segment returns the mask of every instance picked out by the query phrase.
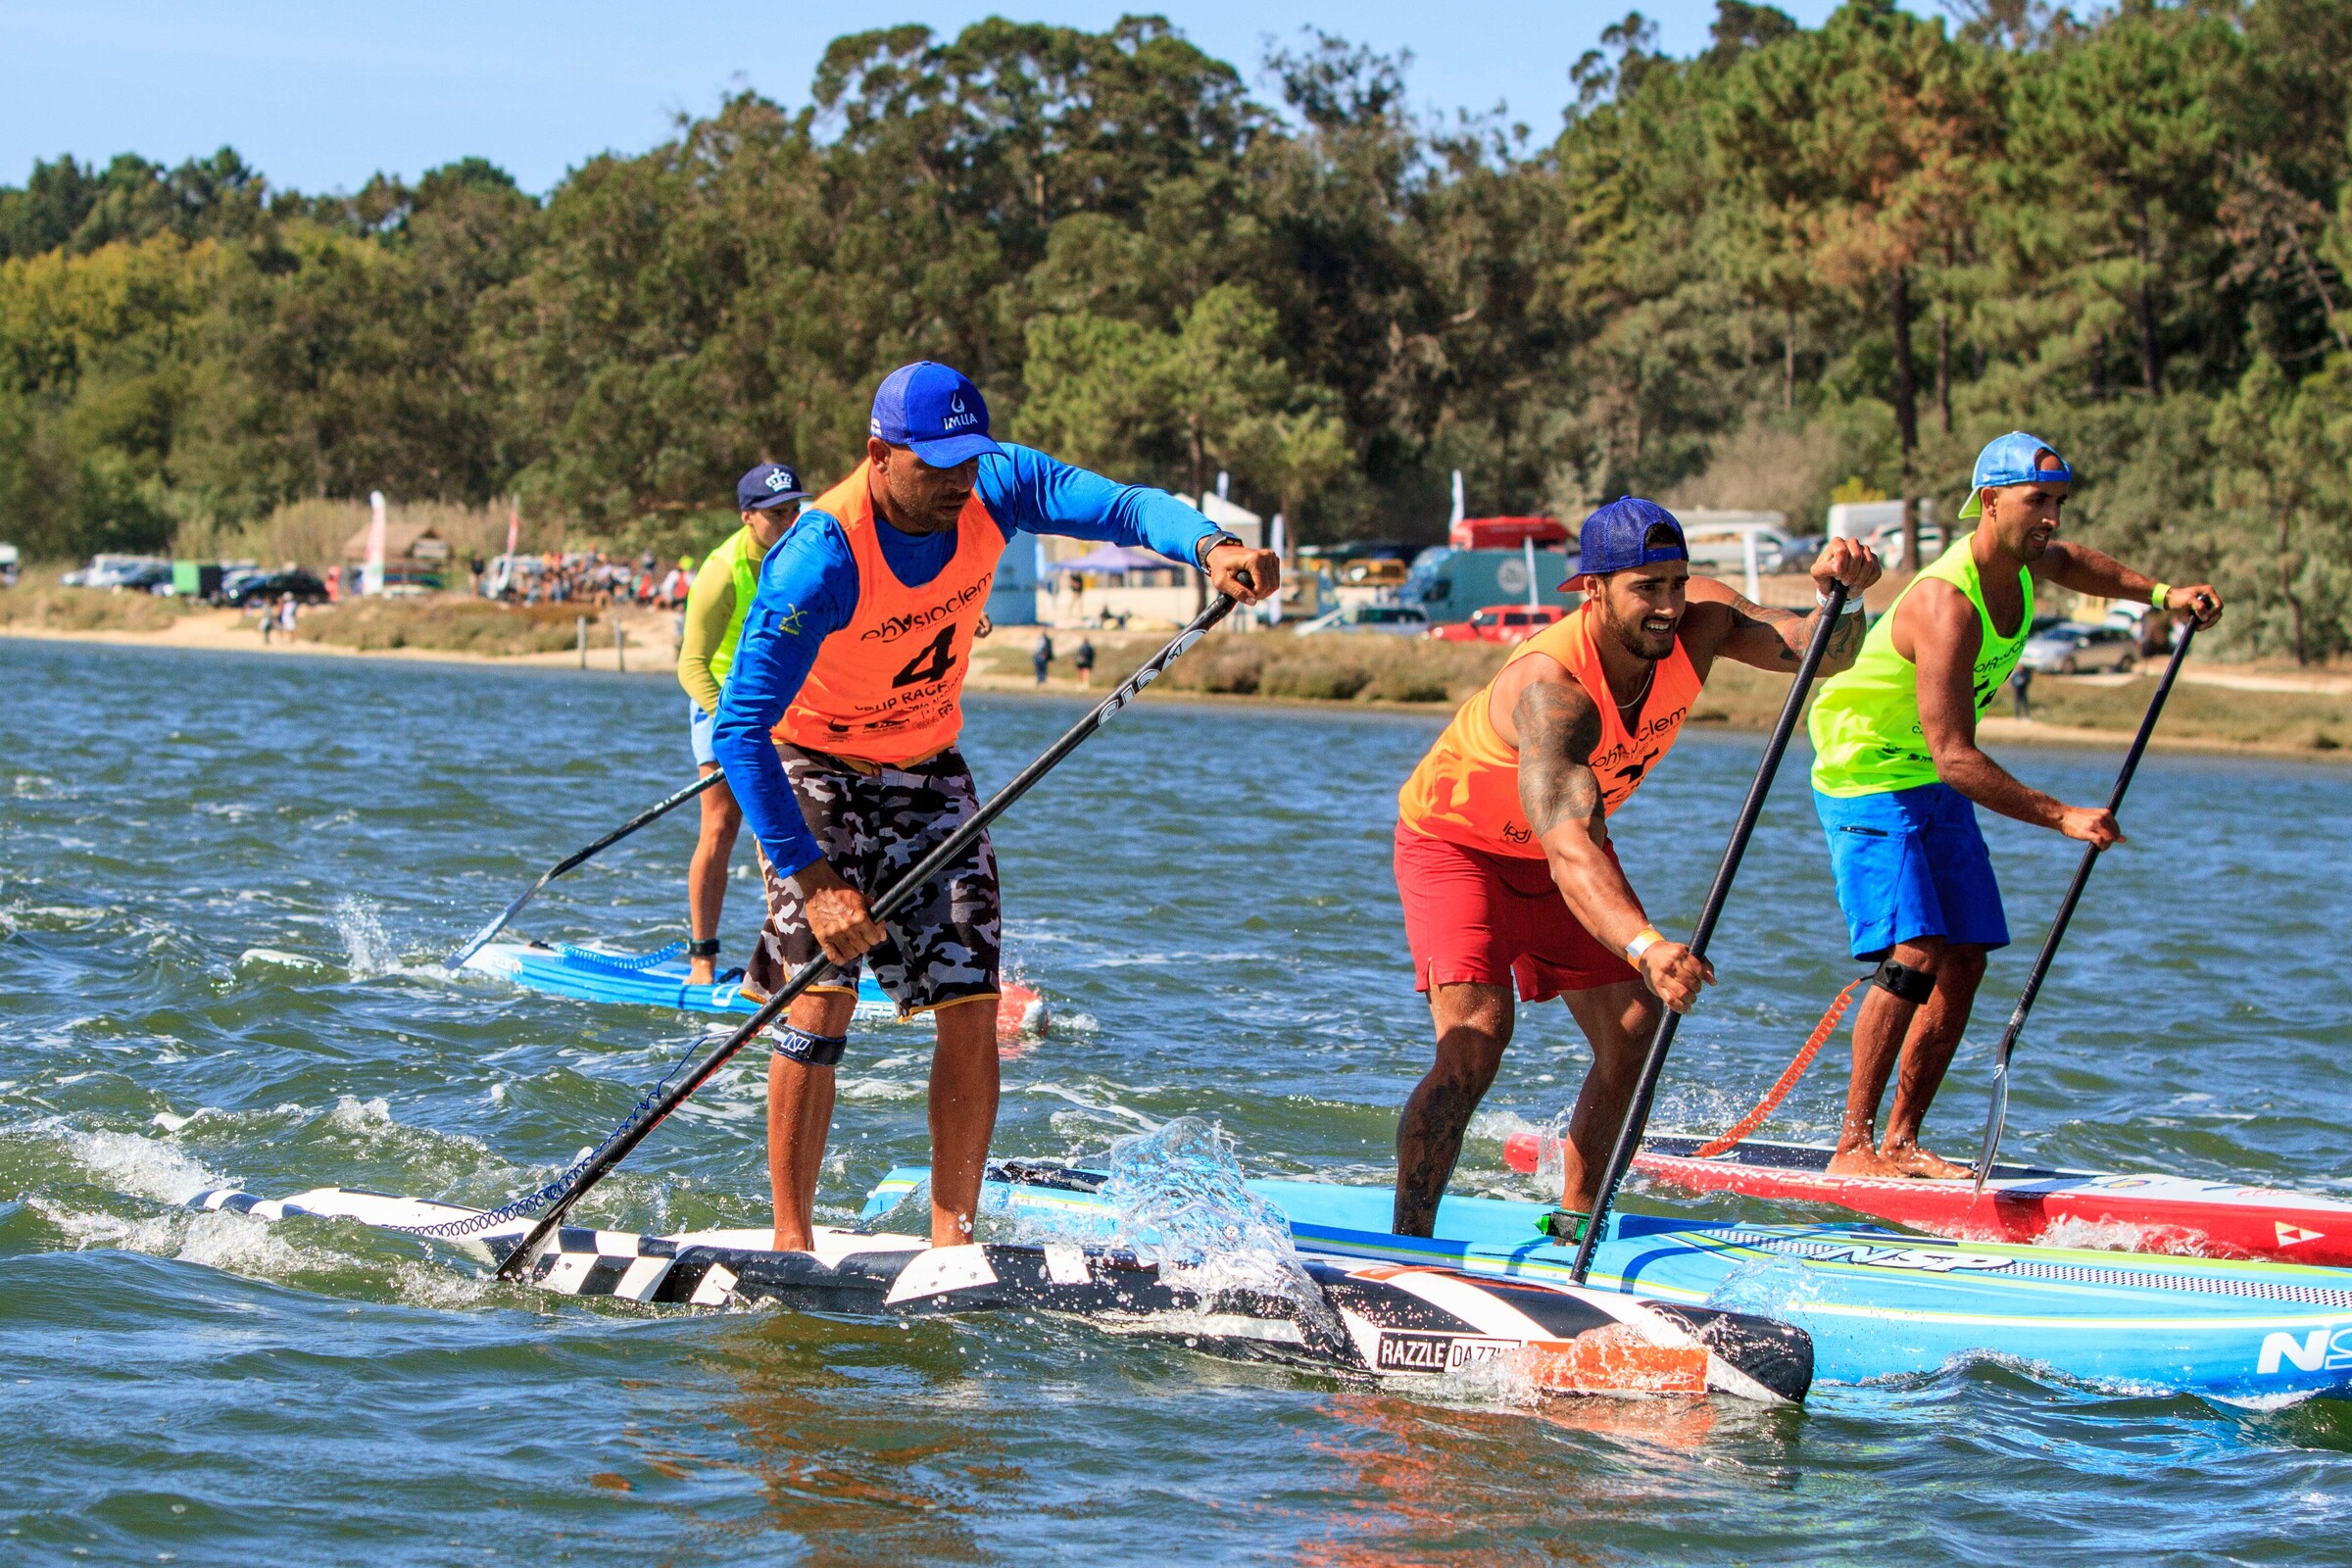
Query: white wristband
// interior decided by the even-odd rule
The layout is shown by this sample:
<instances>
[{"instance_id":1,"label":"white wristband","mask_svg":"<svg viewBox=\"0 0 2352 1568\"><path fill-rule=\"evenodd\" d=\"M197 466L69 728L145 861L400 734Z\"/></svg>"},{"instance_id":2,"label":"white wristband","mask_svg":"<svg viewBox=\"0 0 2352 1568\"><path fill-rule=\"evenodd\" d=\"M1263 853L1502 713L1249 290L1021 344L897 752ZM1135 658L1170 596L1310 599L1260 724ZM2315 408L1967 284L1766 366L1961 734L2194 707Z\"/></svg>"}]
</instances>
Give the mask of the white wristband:
<instances>
[{"instance_id":1,"label":"white wristband","mask_svg":"<svg viewBox=\"0 0 2352 1568\"><path fill-rule=\"evenodd\" d=\"M1623 951L1629 962L1639 964L1642 955L1651 946L1666 939L1653 925L1645 928L1627 944Z\"/></svg>"},{"instance_id":2,"label":"white wristband","mask_svg":"<svg viewBox=\"0 0 2352 1568\"><path fill-rule=\"evenodd\" d=\"M1865 608L1862 595L1858 593L1851 593L1847 599L1840 613L1861 613ZM1830 596L1817 588L1817 607L1826 610L1830 604Z\"/></svg>"}]
</instances>

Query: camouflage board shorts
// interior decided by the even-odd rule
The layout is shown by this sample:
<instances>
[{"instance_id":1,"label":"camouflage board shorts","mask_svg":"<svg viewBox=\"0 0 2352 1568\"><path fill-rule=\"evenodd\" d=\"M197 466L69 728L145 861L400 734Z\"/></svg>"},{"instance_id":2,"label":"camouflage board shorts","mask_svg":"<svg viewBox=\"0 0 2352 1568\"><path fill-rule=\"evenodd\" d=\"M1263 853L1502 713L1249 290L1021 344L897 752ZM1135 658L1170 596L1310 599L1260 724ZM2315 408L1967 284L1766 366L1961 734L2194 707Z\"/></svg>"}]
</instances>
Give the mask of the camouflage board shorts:
<instances>
[{"instance_id":1,"label":"camouflage board shorts","mask_svg":"<svg viewBox=\"0 0 2352 1568\"><path fill-rule=\"evenodd\" d=\"M961 756L955 748L906 767L882 765L869 775L843 760L778 743L777 749L810 830L835 871L870 900L877 897L978 810L977 788ZM966 999L998 996L1000 989L1001 902L994 849L984 833L969 851L881 923L888 937L846 970L835 969L810 990L855 992L860 967L867 963L904 1017ZM797 968L821 956L793 886L760 856L768 914L745 977L746 993L763 997L783 985Z\"/></svg>"}]
</instances>

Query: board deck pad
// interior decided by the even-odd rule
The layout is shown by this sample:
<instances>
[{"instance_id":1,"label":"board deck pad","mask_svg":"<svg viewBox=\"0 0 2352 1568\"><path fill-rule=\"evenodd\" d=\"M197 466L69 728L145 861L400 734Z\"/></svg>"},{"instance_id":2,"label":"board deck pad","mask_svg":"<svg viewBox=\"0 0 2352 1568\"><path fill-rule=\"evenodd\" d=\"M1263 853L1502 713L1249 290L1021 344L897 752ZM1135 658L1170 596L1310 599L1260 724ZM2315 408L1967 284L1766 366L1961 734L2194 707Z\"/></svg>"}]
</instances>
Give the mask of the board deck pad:
<instances>
[{"instance_id":1,"label":"board deck pad","mask_svg":"<svg viewBox=\"0 0 2352 1568\"><path fill-rule=\"evenodd\" d=\"M2352 1266L2352 1201L2303 1193L2159 1174L2105 1173L1997 1162L1981 1195L1972 1179L1938 1180L1831 1175L1826 1168L1833 1152L1827 1146L1748 1140L1722 1155L1697 1158L1698 1137L1660 1136L1645 1139L1634 1169L1678 1188L1698 1193L1722 1192L1784 1201L1828 1203L1941 1237L1973 1241L2029 1242L2079 1227L2128 1238L2132 1250L2196 1256L2263 1258L2338 1267ZM1544 1162L1544 1134L1519 1133L1506 1140L1505 1158L1511 1169L1534 1174Z\"/></svg>"},{"instance_id":2,"label":"board deck pad","mask_svg":"<svg viewBox=\"0 0 2352 1568\"><path fill-rule=\"evenodd\" d=\"M1781 1226L1690 1221L1618 1211L1596 1251L1589 1285L1658 1305L1732 1308L1799 1326L1810 1334L1817 1375L1840 1383L1927 1374L1967 1358L1997 1357L2101 1389L2185 1393L2258 1404L2352 1390L2352 1270L2259 1261L2196 1258L1921 1238L1861 1225ZM1476 1279L1567 1283L1574 1250L1554 1245L1534 1226L1549 1205L1450 1196L1440 1204L1434 1240L1391 1234L1389 1189L1259 1179L1248 1187L1287 1216L1300 1251L1451 1270ZM1057 1232L1079 1241L1116 1231L1116 1213L1099 1192L1102 1176L1074 1168L1007 1161L991 1167L990 1201L1004 1203L1039 1234ZM927 1175L908 1167L891 1173L869 1198L867 1213L885 1212Z\"/></svg>"},{"instance_id":3,"label":"board deck pad","mask_svg":"<svg viewBox=\"0 0 2352 1568\"><path fill-rule=\"evenodd\" d=\"M751 1014L760 1004L743 993L736 977L709 985L690 985L683 943L641 956L589 946L502 941L487 945L467 958L465 966L529 990L594 1003L724 1014ZM1001 1044L1044 1035L1051 1021L1048 1003L1033 988L1005 980L1000 997L998 1030ZM896 1022L898 1008L870 973L861 973L855 1016L862 1022Z\"/></svg>"},{"instance_id":4,"label":"board deck pad","mask_svg":"<svg viewBox=\"0 0 2352 1568\"><path fill-rule=\"evenodd\" d=\"M775 1251L767 1230L701 1231L659 1237L564 1226L533 1262L533 1284L559 1295L708 1308L765 1299L803 1310L891 1316L1015 1308L1080 1318L1120 1333L1167 1339L1228 1358L1285 1361L1346 1376L1381 1380L1453 1374L1496 1360L1516 1365L1536 1390L1622 1396L1728 1396L1768 1402L1801 1401L1811 1381L1811 1346L1802 1331L1748 1314L1692 1306L1652 1307L1621 1296L1546 1282L1483 1279L1455 1268L1314 1255L1301 1257L1307 1301L1257 1288L1195 1288L1125 1251L1065 1242L933 1249L916 1237L819 1227L810 1251ZM276 1221L298 1216L351 1221L398 1234L467 1224L483 1212L460 1205L328 1187L274 1200L227 1188L198 1195L190 1206ZM483 1263L501 1260L521 1241L527 1218L446 1244Z\"/></svg>"}]
</instances>

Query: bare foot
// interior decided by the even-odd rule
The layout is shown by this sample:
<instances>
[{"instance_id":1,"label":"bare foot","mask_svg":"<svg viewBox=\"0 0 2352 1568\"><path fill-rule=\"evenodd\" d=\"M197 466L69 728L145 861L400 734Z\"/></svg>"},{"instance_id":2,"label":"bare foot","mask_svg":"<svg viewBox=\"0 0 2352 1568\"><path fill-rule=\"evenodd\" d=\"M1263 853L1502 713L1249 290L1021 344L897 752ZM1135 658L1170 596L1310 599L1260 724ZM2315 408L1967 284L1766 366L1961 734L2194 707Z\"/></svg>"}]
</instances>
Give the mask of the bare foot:
<instances>
[{"instance_id":1,"label":"bare foot","mask_svg":"<svg viewBox=\"0 0 2352 1568\"><path fill-rule=\"evenodd\" d=\"M706 958L692 958L689 963L689 976L688 985L705 986L715 983L714 960Z\"/></svg>"},{"instance_id":2,"label":"bare foot","mask_svg":"<svg viewBox=\"0 0 2352 1568\"><path fill-rule=\"evenodd\" d=\"M772 1247L775 1251L812 1251L812 1238L805 1231L794 1233L779 1227L773 1231Z\"/></svg>"},{"instance_id":3,"label":"bare foot","mask_svg":"<svg viewBox=\"0 0 2352 1568\"><path fill-rule=\"evenodd\" d=\"M1828 1163L1826 1170L1830 1175L1888 1179L1902 1178L1908 1174L1901 1166L1885 1158L1875 1150L1865 1145L1849 1149L1840 1149Z\"/></svg>"},{"instance_id":4,"label":"bare foot","mask_svg":"<svg viewBox=\"0 0 2352 1568\"><path fill-rule=\"evenodd\" d=\"M1897 1145L1889 1143L1879 1152L1900 1175L1940 1180L1970 1179L1974 1173L1972 1167L1956 1164L1913 1144Z\"/></svg>"}]
</instances>

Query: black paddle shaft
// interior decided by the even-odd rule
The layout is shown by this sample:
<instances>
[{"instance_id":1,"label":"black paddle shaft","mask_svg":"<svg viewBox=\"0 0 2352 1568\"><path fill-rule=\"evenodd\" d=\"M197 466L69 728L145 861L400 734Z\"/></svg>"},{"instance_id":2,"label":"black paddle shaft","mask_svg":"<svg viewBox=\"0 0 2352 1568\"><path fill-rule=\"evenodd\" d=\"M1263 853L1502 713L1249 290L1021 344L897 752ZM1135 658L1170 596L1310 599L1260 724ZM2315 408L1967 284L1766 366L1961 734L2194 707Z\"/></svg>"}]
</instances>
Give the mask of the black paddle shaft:
<instances>
[{"instance_id":1,"label":"black paddle shaft","mask_svg":"<svg viewBox=\"0 0 2352 1568\"><path fill-rule=\"evenodd\" d=\"M1703 958L1761 811L1845 604L1849 589L1841 582L1833 583L1743 805L1688 947L1693 956ZM1616 1192L1628 1171L1646 1126L1663 1067L1683 1016L1668 1008L1647 1051L1639 1083L1621 1127L1573 1264L1572 1281L1584 1285Z\"/></svg>"},{"instance_id":2,"label":"black paddle shaft","mask_svg":"<svg viewBox=\"0 0 2352 1568\"><path fill-rule=\"evenodd\" d=\"M2098 845L2086 845L2061 906L2017 1001L1997 1050L1993 1091L1975 1183L1980 1194L1987 1178L2004 1129L2008 1090L2008 1072L2015 1047L2101 852ZM2183 625L2165 671L2147 709L2112 789L2108 805L2109 813L2119 810L2185 659L2197 625L2193 619Z\"/></svg>"},{"instance_id":3,"label":"black paddle shaft","mask_svg":"<svg viewBox=\"0 0 2352 1568\"><path fill-rule=\"evenodd\" d=\"M723 772L714 769L629 819L622 825L553 865L488 924L452 955L445 965L451 968L459 967L499 933L545 886L616 843L723 781Z\"/></svg>"},{"instance_id":4,"label":"black paddle shaft","mask_svg":"<svg viewBox=\"0 0 2352 1568\"><path fill-rule=\"evenodd\" d=\"M879 923L917 894L931 880L960 858L991 824L1234 609L1236 601L1221 591L1184 630L980 808L904 876L868 905L870 917ZM830 968L829 961L820 956L800 967L748 1020L693 1066L677 1086L628 1118L581 1165L497 1270L502 1278L519 1278L542 1241L557 1228L565 1212L625 1158L652 1131L758 1035L775 1022L792 1003Z\"/></svg>"}]
</instances>

